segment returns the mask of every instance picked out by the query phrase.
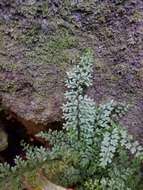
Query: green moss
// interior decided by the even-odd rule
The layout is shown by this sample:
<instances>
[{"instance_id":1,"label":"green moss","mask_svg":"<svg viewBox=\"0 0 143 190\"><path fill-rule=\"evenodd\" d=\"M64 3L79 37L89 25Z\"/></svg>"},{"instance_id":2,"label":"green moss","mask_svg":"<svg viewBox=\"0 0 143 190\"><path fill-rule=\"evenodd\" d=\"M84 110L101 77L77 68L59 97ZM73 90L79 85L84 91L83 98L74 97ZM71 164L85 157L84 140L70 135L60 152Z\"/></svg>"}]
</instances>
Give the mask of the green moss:
<instances>
[{"instance_id":1,"label":"green moss","mask_svg":"<svg viewBox=\"0 0 143 190\"><path fill-rule=\"evenodd\" d=\"M69 48L75 45L75 39L72 35L71 37L68 33L63 33L63 35L62 33L60 37L60 35L54 38L50 41L48 45L51 50L56 50L56 51L60 49L61 50L68 48Z\"/></svg>"},{"instance_id":2,"label":"green moss","mask_svg":"<svg viewBox=\"0 0 143 190\"><path fill-rule=\"evenodd\" d=\"M141 69L137 70L136 76L141 80L143 79L143 68L139 68Z\"/></svg>"},{"instance_id":3,"label":"green moss","mask_svg":"<svg viewBox=\"0 0 143 190\"><path fill-rule=\"evenodd\" d=\"M47 2L43 2L42 6L41 10L42 9L43 16L47 16L49 13L48 3Z\"/></svg>"},{"instance_id":4,"label":"green moss","mask_svg":"<svg viewBox=\"0 0 143 190\"><path fill-rule=\"evenodd\" d=\"M40 37L39 32L39 26L37 25L32 25L34 26L30 26L32 27L26 30L26 31L19 35L18 41L23 44L28 45L26 46L30 46L34 43L38 42Z\"/></svg>"},{"instance_id":5,"label":"green moss","mask_svg":"<svg viewBox=\"0 0 143 190\"><path fill-rule=\"evenodd\" d=\"M26 4L21 6L19 10L19 12L20 12L25 15L29 17L32 16L32 17L39 14L45 16L47 16L49 13L48 2L42 2L42 4L40 3L35 3L34 5L34 3L30 5L27 4L26 6Z\"/></svg>"},{"instance_id":6,"label":"green moss","mask_svg":"<svg viewBox=\"0 0 143 190\"><path fill-rule=\"evenodd\" d=\"M115 35L114 34L110 28L108 27L103 27L102 32L105 38L105 39L109 41L109 38L111 38Z\"/></svg>"},{"instance_id":7,"label":"green moss","mask_svg":"<svg viewBox=\"0 0 143 190\"><path fill-rule=\"evenodd\" d=\"M2 85L1 83L0 88L0 90L4 92L8 92L13 93L16 91L17 87L17 86L14 81L9 81L5 83Z\"/></svg>"},{"instance_id":8,"label":"green moss","mask_svg":"<svg viewBox=\"0 0 143 190\"><path fill-rule=\"evenodd\" d=\"M11 72L12 71L16 71L17 69L17 65L14 63L9 64L11 63L4 63L6 62L2 63L1 62L0 69L2 71L7 71Z\"/></svg>"},{"instance_id":9,"label":"green moss","mask_svg":"<svg viewBox=\"0 0 143 190\"><path fill-rule=\"evenodd\" d=\"M58 32L53 36L49 39L45 39L45 42L39 43L39 45L33 49L33 51L27 53L28 58L29 58L33 59L31 60L37 63L48 64L56 64L61 65L65 64L69 62L69 56L66 50L69 49L71 49L77 46L77 41L75 37L71 35L66 31L62 31Z\"/></svg>"},{"instance_id":10,"label":"green moss","mask_svg":"<svg viewBox=\"0 0 143 190\"><path fill-rule=\"evenodd\" d=\"M140 22L143 20L143 13L139 11L135 10L132 16L131 17L131 21Z\"/></svg>"},{"instance_id":11,"label":"green moss","mask_svg":"<svg viewBox=\"0 0 143 190\"><path fill-rule=\"evenodd\" d=\"M41 185L39 179L38 181L37 170L32 170L34 171L26 172L24 175L28 183L29 184L33 187L31 188L36 188L36 187Z\"/></svg>"},{"instance_id":12,"label":"green moss","mask_svg":"<svg viewBox=\"0 0 143 190\"><path fill-rule=\"evenodd\" d=\"M0 30L0 50L3 46L3 34Z\"/></svg>"},{"instance_id":13,"label":"green moss","mask_svg":"<svg viewBox=\"0 0 143 190\"><path fill-rule=\"evenodd\" d=\"M21 5L19 12L23 13L25 15L29 15L34 16L36 14L37 10L37 6L33 5L23 5L22 7Z\"/></svg>"}]
</instances>

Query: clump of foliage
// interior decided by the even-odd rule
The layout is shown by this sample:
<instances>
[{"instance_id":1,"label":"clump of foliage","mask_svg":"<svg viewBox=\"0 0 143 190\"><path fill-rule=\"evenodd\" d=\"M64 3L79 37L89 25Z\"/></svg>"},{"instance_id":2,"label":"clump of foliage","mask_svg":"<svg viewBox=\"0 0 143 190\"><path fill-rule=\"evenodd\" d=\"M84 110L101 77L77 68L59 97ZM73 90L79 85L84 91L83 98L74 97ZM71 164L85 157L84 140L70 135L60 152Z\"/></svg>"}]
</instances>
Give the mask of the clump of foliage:
<instances>
[{"instance_id":1,"label":"clump of foliage","mask_svg":"<svg viewBox=\"0 0 143 190\"><path fill-rule=\"evenodd\" d=\"M0 165L0 178L1 180L9 176L19 176L28 169L33 169L37 167L43 168L43 172L48 175L48 178L55 182L64 186L74 186L80 190L134 190L139 189L140 178L139 173L140 162L142 159L142 151L143 149L138 142L133 140L132 136L128 134L126 130L119 125L117 118L125 114L126 110L125 106L111 101L99 106L89 97L86 94L86 90L92 83L92 65L93 61L91 53L88 49L81 59L80 63L67 73L67 78L66 83L67 91L65 94L66 102L63 106L63 117L65 122L62 130L42 132L36 136L41 137L48 141L53 147L49 149L42 147L31 147L28 145L23 144L26 151L26 160L23 160L18 156L15 161L16 165L12 167L5 163Z\"/></svg>"},{"instance_id":2,"label":"clump of foliage","mask_svg":"<svg viewBox=\"0 0 143 190\"><path fill-rule=\"evenodd\" d=\"M77 44L77 39L66 30L63 29L56 32L56 34L48 38L47 38L43 36L42 37L38 45L31 51L27 53L27 57L32 60L38 64L49 64L66 65L68 62L69 64L69 56L66 50L71 49L76 47L78 43Z\"/></svg>"},{"instance_id":3,"label":"clump of foliage","mask_svg":"<svg viewBox=\"0 0 143 190\"><path fill-rule=\"evenodd\" d=\"M67 73L68 77L66 84L68 90L65 94L67 101L65 105L63 105L63 115L65 122L63 131L50 131L46 133L41 132L39 136L43 137L50 142L53 146L51 151L55 158L60 158L64 160L70 160L67 170L63 171L60 181L61 183L63 180L63 185L75 185L79 184L79 188L82 187L83 182L87 181L85 185L89 185L89 190L94 185L94 189L137 189L138 182L139 176L137 177L136 173L138 169L142 153L142 148L139 143L133 140L132 136L128 135L127 131L120 126L116 121L116 118L122 116L127 111L123 104L118 104L113 101L108 102L105 104L98 107L92 99L86 95L86 90L92 83L92 57L89 51L81 58L80 64L75 66L71 71ZM130 159L129 152L132 154L133 159ZM91 180L94 181L90 187ZM133 179L134 184L130 183Z\"/></svg>"}]
</instances>

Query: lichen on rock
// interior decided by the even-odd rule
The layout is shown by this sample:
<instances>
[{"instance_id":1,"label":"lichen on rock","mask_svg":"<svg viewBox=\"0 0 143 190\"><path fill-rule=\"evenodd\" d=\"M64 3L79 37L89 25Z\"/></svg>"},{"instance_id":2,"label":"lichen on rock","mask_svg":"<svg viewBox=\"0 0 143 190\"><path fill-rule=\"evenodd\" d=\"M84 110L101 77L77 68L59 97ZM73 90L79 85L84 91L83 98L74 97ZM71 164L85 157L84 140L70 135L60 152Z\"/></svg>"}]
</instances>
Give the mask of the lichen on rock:
<instances>
[{"instance_id":1,"label":"lichen on rock","mask_svg":"<svg viewBox=\"0 0 143 190\"><path fill-rule=\"evenodd\" d=\"M138 113L134 118L137 128L141 131L142 125L138 118L142 113L143 82L142 71L143 64L142 61L142 50L143 52L142 39L143 30L142 21L142 15L143 3L141 0L133 1L126 1L122 0L118 1L96 1L92 0L88 1L85 0L75 1L66 0L62 1L57 0L55 1L28 1L24 2L20 1L7 1L1 0L0 5L0 39L4 39L0 41L0 93L3 102L10 112L15 113L20 120L26 125L31 134L30 128L35 130L38 126L41 131L41 125L46 126L57 121L61 121L62 112L60 108L64 100L63 96L65 88L64 87L65 73L79 58L81 52L84 48L88 47L92 48L95 56L94 75L93 87L89 91L90 96L95 99L98 103L103 101L108 97L112 97L116 100L131 103ZM132 119L129 115L125 123L128 127L132 125ZM129 112L134 114L133 108ZM132 129L132 134L137 132Z\"/></svg>"}]
</instances>

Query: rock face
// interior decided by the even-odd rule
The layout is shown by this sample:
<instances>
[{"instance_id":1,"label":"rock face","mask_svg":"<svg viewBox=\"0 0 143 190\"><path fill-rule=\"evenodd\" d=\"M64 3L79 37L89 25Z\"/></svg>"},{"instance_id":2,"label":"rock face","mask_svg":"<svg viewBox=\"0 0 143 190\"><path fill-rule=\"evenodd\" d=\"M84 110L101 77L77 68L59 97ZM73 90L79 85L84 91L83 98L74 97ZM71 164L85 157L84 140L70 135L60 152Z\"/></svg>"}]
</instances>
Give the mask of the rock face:
<instances>
[{"instance_id":1,"label":"rock face","mask_svg":"<svg viewBox=\"0 0 143 190\"><path fill-rule=\"evenodd\" d=\"M123 0L113 1L109 0L101 1L87 0L77 1L62 1L58 0L38 1L9 1L1 0L0 5L0 93L3 103L10 113L24 124L30 134L34 134L48 126L50 126L61 121L61 106L64 100L63 96L64 90L65 71L69 69L79 58L82 48L90 47L94 50L95 60L93 77L94 81L93 85L89 90L89 94L99 103L110 98L127 103L131 103L132 107L127 115L122 121L137 138L142 138L143 110L143 12L143 0Z\"/></svg>"},{"instance_id":2,"label":"rock face","mask_svg":"<svg viewBox=\"0 0 143 190\"><path fill-rule=\"evenodd\" d=\"M8 136L4 130L0 128L0 152L4 150L8 147Z\"/></svg>"},{"instance_id":3,"label":"rock face","mask_svg":"<svg viewBox=\"0 0 143 190\"><path fill-rule=\"evenodd\" d=\"M42 190L69 190L62 187L56 185L47 180L44 180L46 181L42 182L46 184L42 186L44 187L37 187L37 189ZM33 190L36 188L32 188L30 185L26 185L27 190ZM41 177L39 180L41 181Z\"/></svg>"},{"instance_id":4,"label":"rock face","mask_svg":"<svg viewBox=\"0 0 143 190\"><path fill-rule=\"evenodd\" d=\"M23 175L21 179L21 189L32 190L75 190L70 188L65 188L56 184L52 183L54 182L49 181L47 177L42 174L42 173L38 171L34 172L31 169L31 175L30 172L28 177L27 173L23 173ZM11 190L13 186L12 185L14 184L10 183L12 181L7 181L7 183L5 185L5 190Z\"/></svg>"},{"instance_id":5,"label":"rock face","mask_svg":"<svg viewBox=\"0 0 143 190\"><path fill-rule=\"evenodd\" d=\"M38 179L36 180L40 181L40 185L35 186L37 187L32 187L31 183L30 185L28 181L27 182L25 178L24 182L24 187L28 190L35 190L35 188L41 190L69 190L67 189L66 189L55 184L54 184L47 179L43 176L40 175Z\"/></svg>"}]
</instances>

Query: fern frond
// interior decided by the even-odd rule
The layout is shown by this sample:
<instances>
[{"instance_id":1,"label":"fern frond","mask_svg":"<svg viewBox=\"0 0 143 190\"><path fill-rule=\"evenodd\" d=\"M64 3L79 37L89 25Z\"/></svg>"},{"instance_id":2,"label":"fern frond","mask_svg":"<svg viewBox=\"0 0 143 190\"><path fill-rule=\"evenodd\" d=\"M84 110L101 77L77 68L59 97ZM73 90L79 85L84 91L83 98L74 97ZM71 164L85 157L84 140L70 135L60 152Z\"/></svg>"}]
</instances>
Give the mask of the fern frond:
<instances>
[{"instance_id":1,"label":"fern frond","mask_svg":"<svg viewBox=\"0 0 143 190\"><path fill-rule=\"evenodd\" d=\"M106 164L111 164L113 158L116 151L118 147L119 141L120 138L119 133L117 128L114 128L110 134L108 131L104 134L102 143L101 144L100 162L100 164L102 167L106 167L108 165Z\"/></svg>"}]
</instances>

